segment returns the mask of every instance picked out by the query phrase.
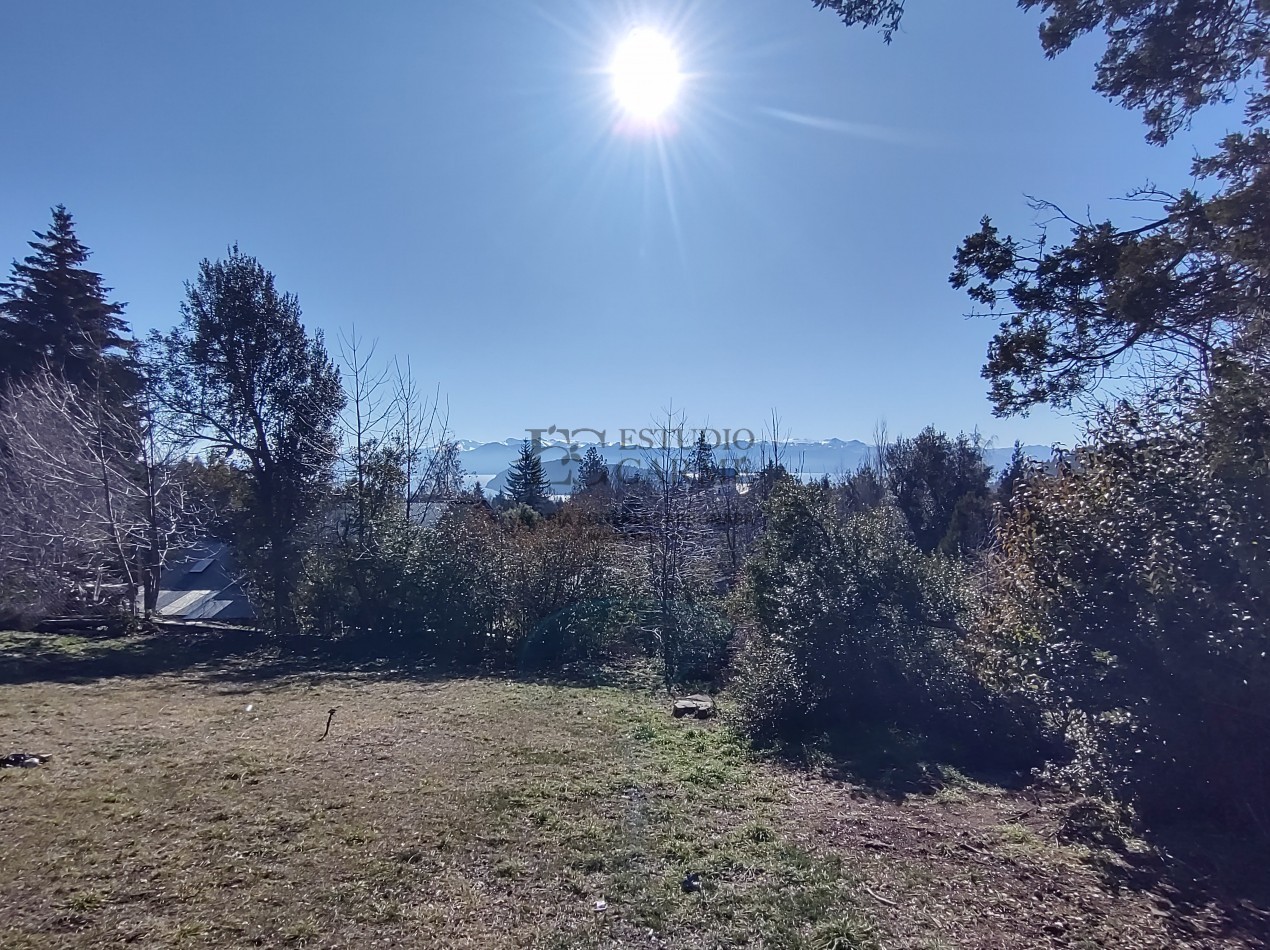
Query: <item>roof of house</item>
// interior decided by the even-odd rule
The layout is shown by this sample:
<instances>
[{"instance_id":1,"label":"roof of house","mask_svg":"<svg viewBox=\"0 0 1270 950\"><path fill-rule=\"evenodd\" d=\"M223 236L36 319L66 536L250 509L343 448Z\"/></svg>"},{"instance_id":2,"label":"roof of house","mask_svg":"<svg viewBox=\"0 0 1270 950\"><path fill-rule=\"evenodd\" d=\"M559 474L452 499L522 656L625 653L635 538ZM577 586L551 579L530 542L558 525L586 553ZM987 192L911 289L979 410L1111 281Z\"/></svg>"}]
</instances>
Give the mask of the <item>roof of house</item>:
<instances>
[{"instance_id":1,"label":"roof of house","mask_svg":"<svg viewBox=\"0 0 1270 950\"><path fill-rule=\"evenodd\" d=\"M237 621L256 619L256 614L239 579L239 572L230 547L225 543L210 539L190 546L170 558L161 575L156 607L156 614L167 619Z\"/></svg>"}]
</instances>

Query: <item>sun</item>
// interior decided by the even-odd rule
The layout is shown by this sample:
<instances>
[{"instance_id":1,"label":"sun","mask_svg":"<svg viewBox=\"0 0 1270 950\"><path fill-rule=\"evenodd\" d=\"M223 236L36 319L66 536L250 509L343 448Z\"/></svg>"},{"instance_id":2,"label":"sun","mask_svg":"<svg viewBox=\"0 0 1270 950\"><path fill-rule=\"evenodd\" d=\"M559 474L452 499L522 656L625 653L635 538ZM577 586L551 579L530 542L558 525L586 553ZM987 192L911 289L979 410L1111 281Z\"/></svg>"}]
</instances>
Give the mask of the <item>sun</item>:
<instances>
[{"instance_id":1,"label":"sun","mask_svg":"<svg viewBox=\"0 0 1270 950\"><path fill-rule=\"evenodd\" d=\"M615 95L621 106L634 117L643 120L655 120L674 104L683 79L674 47L666 37L651 29L638 28L631 31L618 47L610 67Z\"/></svg>"}]
</instances>

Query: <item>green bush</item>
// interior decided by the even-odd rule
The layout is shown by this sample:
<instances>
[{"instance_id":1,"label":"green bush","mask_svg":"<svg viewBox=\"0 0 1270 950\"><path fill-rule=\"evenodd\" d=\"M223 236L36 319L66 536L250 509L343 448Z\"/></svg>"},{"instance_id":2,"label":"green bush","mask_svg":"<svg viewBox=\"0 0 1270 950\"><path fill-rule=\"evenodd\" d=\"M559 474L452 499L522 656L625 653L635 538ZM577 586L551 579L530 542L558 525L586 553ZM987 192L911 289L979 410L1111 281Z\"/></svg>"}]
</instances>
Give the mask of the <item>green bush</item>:
<instances>
[{"instance_id":1,"label":"green bush","mask_svg":"<svg viewBox=\"0 0 1270 950\"><path fill-rule=\"evenodd\" d=\"M1087 450L1055 477L1037 473L1017 490L1011 515L1003 524L989 628L999 677L1044 703L1051 722L1065 734L1072 757L1054 771L1085 791L1132 799L1150 820L1200 812L1245 826L1270 828L1270 751L1265 742L1270 696L1267 523L1270 506L1270 391L1262 378L1227 364L1212 395L1198 405L1172 401L1151 411L1123 409L1104 420Z\"/></svg>"},{"instance_id":2,"label":"green bush","mask_svg":"<svg viewBox=\"0 0 1270 950\"><path fill-rule=\"evenodd\" d=\"M741 723L759 741L802 741L880 725L939 735L983 754L1003 739L991 734L999 703L976 679L960 646L963 620L969 610L969 585L962 569L952 560L922 553L912 542L904 516L889 506L839 517L829 491L789 482L778 487L767 503L767 525L747 566L741 597L751 628L738 662L736 685Z\"/></svg>"},{"instance_id":3,"label":"green bush","mask_svg":"<svg viewBox=\"0 0 1270 950\"><path fill-rule=\"evenodd\" d=\"M388 515L358 542L340 538L312 551L306 561L299 593L299 615L309 631L357 641L366 652L409 652L445 662L500 667L529 666L545 668L606 655L612 640L630 625L635 582L612 529L596 521L563 515L552 518L496 518L482 506L456 504L433 526L425 528Z\"/></svg>"}]
</instances>

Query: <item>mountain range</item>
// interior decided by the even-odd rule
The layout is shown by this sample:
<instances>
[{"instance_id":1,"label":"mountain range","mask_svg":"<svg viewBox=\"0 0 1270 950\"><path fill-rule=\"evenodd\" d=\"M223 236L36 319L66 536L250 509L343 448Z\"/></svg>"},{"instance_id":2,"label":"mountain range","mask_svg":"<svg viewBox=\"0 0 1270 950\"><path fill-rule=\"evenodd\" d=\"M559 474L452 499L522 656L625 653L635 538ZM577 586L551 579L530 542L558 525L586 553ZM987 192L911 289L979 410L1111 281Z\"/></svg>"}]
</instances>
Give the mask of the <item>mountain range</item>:
<instances>
[{"instance_id":1,"label":"mountain range","mask_svg":"<svg viewBox=\"0 0 1270 950\"><path fill-rule=\"evenodd\" d=\"M861 441L832 438L824 440L793 439L781 444L779 455L785 467L806 479L818 479L825 474L832 478L854 472L873 454L874 445ZM652 450L632 444L606 444L543 439L541 443L544 469L557 494L569 494L578 463L588 448L594 444L609 467L647 468ZM521 449L521 438L490 442L459 441L461 463L469 478L478 482L492 496L505 488L508 471ZM756 470L776 455L771 441L759 441L752 444L715 449L716 460L722 465L737 458L741 466ZM997 472L1007 464L1014 446L985 448L985 461ZM1050 446L1023 445L1024 455L1041 460L1049 460L1052 451Z\"/></svg>"}]
</instances>

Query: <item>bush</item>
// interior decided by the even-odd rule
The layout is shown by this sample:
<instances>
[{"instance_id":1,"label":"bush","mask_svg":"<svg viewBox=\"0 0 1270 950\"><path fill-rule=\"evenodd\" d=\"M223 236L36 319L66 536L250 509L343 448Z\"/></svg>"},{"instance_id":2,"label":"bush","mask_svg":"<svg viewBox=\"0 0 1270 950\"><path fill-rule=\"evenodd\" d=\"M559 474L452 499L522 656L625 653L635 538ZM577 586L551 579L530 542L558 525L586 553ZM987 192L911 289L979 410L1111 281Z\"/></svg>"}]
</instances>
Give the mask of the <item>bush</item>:
<instances>
[{"instance_id":1,"label":"bush","mask_svg":"<svg viewBox=\"0 0 1270 950\"><path fill-rule=\"evenodd\" d=\"M445 662L502 667L526 666L544 668L606 656L613 642L631 624L634 581L611 528L592 520L563 515L545 520L529 509L533 518L494 518L485 507L454 504L434 527L424 528L389 516L364 535L363 543L337 542L312 551L307 560L299 593L300 615L308 630L330 636L357 640L362 648L372 652L403 651Z\"/></svg>"},{"instance_id":2,"label":"bush","mask_svg":"<svg viewBox=\"0 0 1270 950\"><path fill-rule=\"evenodd\" d=\"M1055 772L1084 791L1132 799L1149 820L1200 812L1238 825L1270 828L1270 753L1264 741L1270 698L1270 621L1265 611L1270 585L1266 546L1270 488L1266 459L1270 443L1270 400L1266 385L1226 365L1224 382L1199 406L1174 401L1150 411L1122 410L1103 420L1088 449L1056 476L1034 474L1016 493L1012 512L1003 525L989 624L1001 678L1040 700L1067 739L1072 758Z\"/></svg>"},{"instance_id":3,"label":"bush","mask_svg":"<svg viewBox=\"0 0 1270 950\"><path fill-rule=\"evenodd\" d=\"M757 741L802 741L878 725L935 734L983 754L1003 742L990 719L1001 710L998 701L977 681L960 647L962 621L969 609L969 584L955 561L923 553L912 543L904 517L890 507L839 517L828 490L788 482L776 489L767 504L767 526L747 567L741 597L752 628L739 658L736 683L741 723Z\"/></svg>"},{"instance_id":4,"label":"bush","mask_svg":"<svg viewBox=\"0 0 1270 950\"><path fill-rule=\"evenodd\" d=\"M731 659L731 651L735 630L733 623L715 599L697 592L692 599L683 599L664 604L648 601L644 608L645 629L657 631L652 650L663 663L666 685L680 686L717 685L724 678Z\"/></svg>"},{"instance_id":5,"label":"bush","mask_svg":"<svg viewBox=\"0 0 1270 950\"><path fill-rule=\"evenodd\" d=\"M577 661L598 660L615 652L621 639L633 628L637 579L613 529L598 519L565 510L553 517L526 524L516 520L502 538L505 546L501 575L506 630L514 643L519 666L550 668Z\"/></svg>"}]
</instances>

